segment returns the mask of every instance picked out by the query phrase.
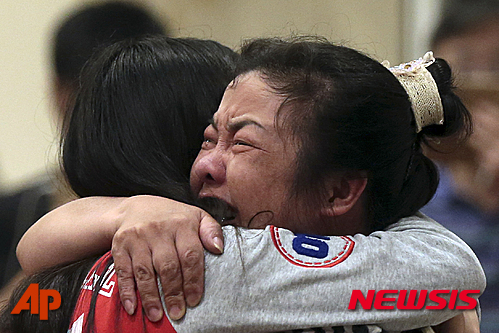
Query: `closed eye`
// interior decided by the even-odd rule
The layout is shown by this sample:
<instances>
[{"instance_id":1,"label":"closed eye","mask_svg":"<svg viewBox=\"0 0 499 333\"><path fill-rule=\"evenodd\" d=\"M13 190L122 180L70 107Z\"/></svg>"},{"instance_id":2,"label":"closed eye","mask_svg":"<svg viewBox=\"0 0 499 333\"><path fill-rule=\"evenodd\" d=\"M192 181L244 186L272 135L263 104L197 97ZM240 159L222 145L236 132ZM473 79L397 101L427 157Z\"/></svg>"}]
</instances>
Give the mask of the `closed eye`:
<instances>
[{"instance_id":1,"label":"closed eye","mask_svg":"<svg viewBox=\"0 0 499 333\"><path fill-rule=\"evenodd\" d=\"M253 145L249 143L242 141L237 141L233 143L235 144L233 145L240 146L247 146L252 147Z\"/></svg>"},{"instance_id":2,"label":"closed eye","mask_svg":"<svg viewBox=\"0 0 499 333\"><path fill-rule=\"evenodd\" d=\"M243 153L255 150L256 149L260 149L252 143L247 141L239 140L234 140L232 146L232 151L235 153Z\"/></svg>"}]
</instances>

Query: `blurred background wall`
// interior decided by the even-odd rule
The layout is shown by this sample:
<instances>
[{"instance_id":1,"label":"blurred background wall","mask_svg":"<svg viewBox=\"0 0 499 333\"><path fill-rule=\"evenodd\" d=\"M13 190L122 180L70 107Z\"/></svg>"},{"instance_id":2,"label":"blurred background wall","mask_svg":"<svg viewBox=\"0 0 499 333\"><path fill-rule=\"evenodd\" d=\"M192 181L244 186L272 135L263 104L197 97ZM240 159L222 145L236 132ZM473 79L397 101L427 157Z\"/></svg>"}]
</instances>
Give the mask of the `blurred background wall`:
<instances>
[{"instance_id":1,"label":"blurred background wall","mask_svg":"<svg viewBox=\"0 0 499 333\"><path fill-rule=\"evenodd\" d=\"M237 49L242 39L253 37L298 34L318 34L368 53L380 60L387 59L393 64L421 56L427 47L428 36L439 13L439 0L245 0L134 0L154 10L167 24L175 36L206 38L213 39ZM48 171L57 163L57 126L51 116L52 100L50 89L51 72L49 47L53 31L62 17L73 9L91 1L79 0L1 0L0 8L0 189L13 189Z\"/></svg>"}]
</instances>

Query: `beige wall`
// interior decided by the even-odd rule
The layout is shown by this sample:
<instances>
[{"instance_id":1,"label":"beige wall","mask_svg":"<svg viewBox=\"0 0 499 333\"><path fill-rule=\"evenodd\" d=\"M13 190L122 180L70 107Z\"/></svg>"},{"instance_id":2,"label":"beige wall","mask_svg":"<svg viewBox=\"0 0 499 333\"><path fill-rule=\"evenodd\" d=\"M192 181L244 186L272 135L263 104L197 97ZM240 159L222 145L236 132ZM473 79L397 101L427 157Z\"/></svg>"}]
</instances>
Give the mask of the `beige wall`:
<instances>
[{"instance_id":1,"label":"beige wall","mask_svg":"<svg viewBox=\"0 0 499 333\"><path fill-rule=\"evenodd\" d=\"M49 117L50 92L49 87L49 72L47 56L47 47L51 29L51 25L60 15L77 2L77 0L2 0L0 4L0 161L0 183L5 187L19 182L36 174L45 172L47 164L54 164L54 158L57 148L54 142L54 130Z\"/></svg>"},{"instance_id":2,"label":"beige wall","mask_svg":"<svg viewBox=\"0 0 499 333\"><path fill-rule=\"evenodd\" d=\"M216 39L232 47L237 47L242 39L260 36L285 35L292 33L318 34L323 35L334 41L345 41L351 46L374 53L382 57L391 56L399 57L399 43L400 35L402 2L398 0L348 0L234 0L218 1L206 0L142 0L141 2L153 4L157 8L168 14L172 26L177 34L184 36L202 37Z\"/></svg>"},{"instance_id":3,"label":"beige wall","mask_svg":"<svg viewBox=\"0 0 499 333\"><path fill-rule=\"evenodd\" d=\"M293 33L323 35L334 41L343 41L348 45L369 53L379 59L390 59L393 64L402 60L402 0L396 0L167 0L135 0L149 6L170 22L170 26L176 35L215 39L231 47L237 47L242 39L259 36L286 35ZM44 173L56 164L57 143L56 128L50 119L50 69L48 65L48 47L53 25L62 14L75 6L88 1L68 0L1 0L0 5L0 182L5 189L17 186L36 175Z\"/></svg>"}]
</instances>

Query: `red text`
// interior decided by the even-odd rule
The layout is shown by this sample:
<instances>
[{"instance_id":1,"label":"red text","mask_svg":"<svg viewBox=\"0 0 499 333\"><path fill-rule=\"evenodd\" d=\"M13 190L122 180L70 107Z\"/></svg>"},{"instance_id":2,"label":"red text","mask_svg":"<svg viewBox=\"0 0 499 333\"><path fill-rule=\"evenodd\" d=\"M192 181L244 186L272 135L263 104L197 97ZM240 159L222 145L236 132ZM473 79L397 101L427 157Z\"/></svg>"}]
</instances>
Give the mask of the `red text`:
<instances>
[{"instance_id":1,"label":"red text","mask_svg":"<svg viewBox=\"0 0 499 333\"><path fill-rule=\"evenodd\" d=\"M61 298L60 294L57 290L51 289L39 289L39 284L35 283L34 284L30 284L10 314L19 314L23 310L29 310L33 314L39 314L41 320L48 320L48 310L55 310L59 308L61 304ZM50 302L49 296L52 300Z\"/></svg>"},{"instance_id":2,"label":"red text","mask_svg":"<svg viewBox=\"0 0 499 333\"><path fill-rule=\"evenodd\" d=\"M457 290L434 290L430 291L424 290L419 291L415 290L379 290L378 292L369 289L365 297L361 290L353 290L348 309L355 310L358 302L363 309L368 310L374 308L380 310L391 310L395 309L404 310L418 310L423 309L436 310L445 308L462 310L473 309L477 306L477 300L467 295L474 294L479 294L481 290L464 290L460 292ZM455 306L458 299L467 304ZM427 305L427 299L434 302L430 305ZM445 294L450 296L444 298Z\"/></svg>"}]
</instances>

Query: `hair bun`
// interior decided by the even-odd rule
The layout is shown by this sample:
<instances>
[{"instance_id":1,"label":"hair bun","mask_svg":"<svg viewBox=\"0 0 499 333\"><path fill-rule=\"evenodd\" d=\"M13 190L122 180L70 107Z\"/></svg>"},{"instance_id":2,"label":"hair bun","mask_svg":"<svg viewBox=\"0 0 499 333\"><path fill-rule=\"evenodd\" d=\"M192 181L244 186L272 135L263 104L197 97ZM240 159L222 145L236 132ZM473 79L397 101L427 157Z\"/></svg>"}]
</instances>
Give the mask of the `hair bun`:
<instances>
[{"instance_id":1,"label":"hair bun","mask_svg":"<svg viewBox=\"0 0 499 333\"><path fill-rule=\"evenodd\" d=\"M457 134L462 138L466 138L471 134L472 126L471 116L459 97L454 92L455 86L454 88L452 73L450 66L444 59L438 58L427 69L432 75L437 85L444 112L444 123L441 125L431 125L424 127L421 133L429 137L445 137Z\"/></svg>"},{"instance_id":2,"label":"hair bun","mask_svg":"<svg viewBox=\"0 0 499 333\"><path fill-rule=\"evenodd\" d=\"M435 125L441 125L444 121L444 115L442 103L437 85L433 76L426 68L435 62L433 52L429 51L422 57L418 59L389 68L389 64L386 60L382 64L395 76L406 92L411 103L411 108L413 112L416 125L416 130L418 134L424 126Z\"/></svg>"}]
</instances>

